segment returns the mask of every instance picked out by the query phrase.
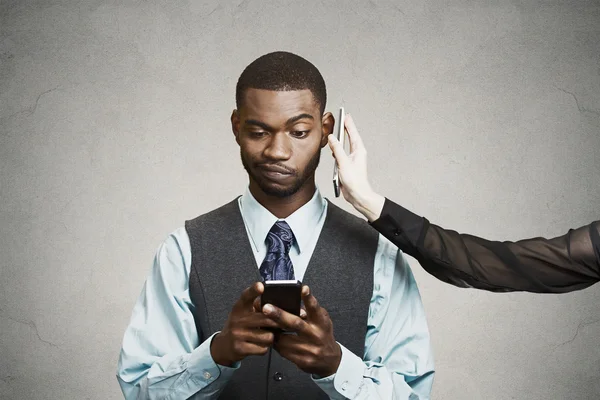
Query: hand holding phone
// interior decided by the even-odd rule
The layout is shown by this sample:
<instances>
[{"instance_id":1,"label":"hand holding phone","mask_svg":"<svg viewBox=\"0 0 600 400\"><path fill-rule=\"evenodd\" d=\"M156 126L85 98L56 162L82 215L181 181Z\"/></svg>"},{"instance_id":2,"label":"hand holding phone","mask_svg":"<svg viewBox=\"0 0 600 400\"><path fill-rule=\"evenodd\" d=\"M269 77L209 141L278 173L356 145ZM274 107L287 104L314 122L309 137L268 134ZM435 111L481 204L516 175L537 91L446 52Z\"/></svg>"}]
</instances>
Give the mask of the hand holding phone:
<instances>
[{"instance_id":1,"label":"hand holding phone","mask_svg":"<svg viewBox=\"0 0 600 400\"><path fill-rule=\"evenodd\" d=\"M306 318L302 319L297 316L289 314L275 308L262 311L287 332L293 332L294 335L287 334L277 335L273 347L280 355L295 364L300 369L305 372L323 377L330 376L336 372L340 364L342 353L340 345L336 341L333 332L333 323L326 309L320 306L315 297L311 293L307 285L302 293L302 299L306 308Z\"/></svg>"},{"instance_id":2,"label":"hand holding phone","mask_svg":"<svg viewBox=\"0 0 600 400\"><path fill-rule=\"evenodd\" d=\"M270 304L279 308L293 315L300 316L301 303L302 297L301 298L302 285L300 281L294 280L272 280L264 282L264 290L261 296L261 308L266 304ZM274 331L280 331L282 330L276 329Z\"/></svg>"},{"instance_id":3,"label":"hand holding phone","mask_svg":"<svg viewBox=\"0 0 600 400\"><path fill-rule=\"evenodd\" d=\"M220 332L215 335L210 345L210 353L215 362L220 365L230 366L250 355L264 355L274 343L274 334L257 328L276 329L279 324L263 314L253 311L253 304L264 292L264 286L258 282L243 291L240 297L234 305L225 324Z\"/></svg>"},{"instance_id":4,"label":"hand holding phone","mask_svg":"<svg viewBox=\"0 0 600 400\"><path fill-rule=\"evenodd\" d=\"M264 282L264 291L261 296L261 307L268 303L273 305L287 312L298 316L300 315L301 301L301 292L302 286L300 281L294 280L273 280Z\"/></svg>"}]
</instances>

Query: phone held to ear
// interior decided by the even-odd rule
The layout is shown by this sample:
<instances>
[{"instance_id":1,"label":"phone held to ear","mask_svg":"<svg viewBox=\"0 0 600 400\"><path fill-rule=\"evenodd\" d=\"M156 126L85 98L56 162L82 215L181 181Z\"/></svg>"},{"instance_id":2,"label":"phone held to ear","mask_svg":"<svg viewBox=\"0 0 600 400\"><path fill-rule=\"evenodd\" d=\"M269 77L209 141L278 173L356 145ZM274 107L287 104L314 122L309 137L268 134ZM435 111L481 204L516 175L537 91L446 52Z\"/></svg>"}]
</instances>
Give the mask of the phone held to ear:
<instances>
[{"instance_id":1,"label":"phone held to ear","mask_svg":"<svg viewBox=\"0 0 600 400\"><path fill-rule=\"evenodd\" d=\"M272 280L263 282L264 286L264 290L261 296L261 308L266 304L270 304L296 316L300 316L301 302L301 293L302 285L300 281L294 280ZM280 332L282 330L275 330Z\"/></svg>"},{"instance_id":2,"label":"phone held to ear","mask_svg":"<svg viewBox=\"0 0 600 400\"><path fill-rule=\"evenodd\" d=\"M336 131L336 138L341 144L344 149L345 129L345 125L344 121L345 117L345 112L344 107L340 107L339 112L339 117L337 122ZM335 197L339 197L341 192L340 188L339 175L338 167L337 162L334 161L333 183L335 195Z\"/></svg>"}]
</instances>

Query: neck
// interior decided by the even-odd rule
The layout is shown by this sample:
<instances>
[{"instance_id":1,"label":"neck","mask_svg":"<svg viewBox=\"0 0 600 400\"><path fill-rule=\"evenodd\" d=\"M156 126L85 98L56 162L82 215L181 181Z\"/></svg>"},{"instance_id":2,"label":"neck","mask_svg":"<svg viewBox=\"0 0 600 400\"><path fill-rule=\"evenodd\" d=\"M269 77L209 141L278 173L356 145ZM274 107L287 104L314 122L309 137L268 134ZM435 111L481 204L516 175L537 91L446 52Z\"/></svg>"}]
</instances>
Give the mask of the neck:
<instances>
[{"instance_id":1,"label":"neck","mask_svg":"<svg viewBox=\"0 0 600 400\"><path fill-rule=\"evenodd\" d=\"M278 197L269 195L263 192L254 182L250 181L249 189L254 198L264 207L275 216L282 219L286 218L311 200L314 195L316 188L314 179L310 179L294 194L287 197Z\"/></svg>"}]
</instances>

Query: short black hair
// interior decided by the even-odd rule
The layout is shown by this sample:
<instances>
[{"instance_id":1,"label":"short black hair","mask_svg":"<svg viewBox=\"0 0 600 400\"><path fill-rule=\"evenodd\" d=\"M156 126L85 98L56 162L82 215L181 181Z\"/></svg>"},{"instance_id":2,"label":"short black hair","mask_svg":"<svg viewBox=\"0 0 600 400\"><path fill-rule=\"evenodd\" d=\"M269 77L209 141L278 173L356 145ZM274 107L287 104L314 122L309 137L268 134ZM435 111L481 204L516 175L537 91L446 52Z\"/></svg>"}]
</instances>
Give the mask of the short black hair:
<instances>
[{"instance_id":1,"label":"short black hair","mask_svg":"<svg viewBox=\"0 0 600 400\"><path fill-rule=\"evenodd\" d=\"M282 51L278 51L263 55L255 60L246 67L239 78L236 87L236 106L239 110L243 102L246 90L250 88L277 91L290 91L307 89L311 91L315 101L320 108L321 116L324 112L327 98L325 81L317 68L307 60L293 53Z\"/></svg>"}]
</instances>

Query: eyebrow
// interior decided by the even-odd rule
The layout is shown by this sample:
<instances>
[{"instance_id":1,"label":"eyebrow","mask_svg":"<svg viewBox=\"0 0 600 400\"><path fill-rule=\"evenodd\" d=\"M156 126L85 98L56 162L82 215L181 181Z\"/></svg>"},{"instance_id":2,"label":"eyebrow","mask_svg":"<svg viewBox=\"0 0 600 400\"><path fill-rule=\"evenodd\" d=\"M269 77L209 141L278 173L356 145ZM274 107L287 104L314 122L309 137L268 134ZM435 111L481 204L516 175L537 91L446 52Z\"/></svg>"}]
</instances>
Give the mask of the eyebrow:
<instances>
[{"instance_id":1,"label":"eyebrow","mask_svg":"<svg viewBox=\"0 0 600 400\"><path fill-rule=\"evenodd\" d=\"M305 113L289 118L286 122L286 126L288 126L302 119L310 119L314 121L314 117L312 115ZM254 125L262 128L266 130L273 130L273 128L267 124L263 122L256 120L252 119L249 119L245 120L245 125Z\"/></svg>"}]
</instances>

